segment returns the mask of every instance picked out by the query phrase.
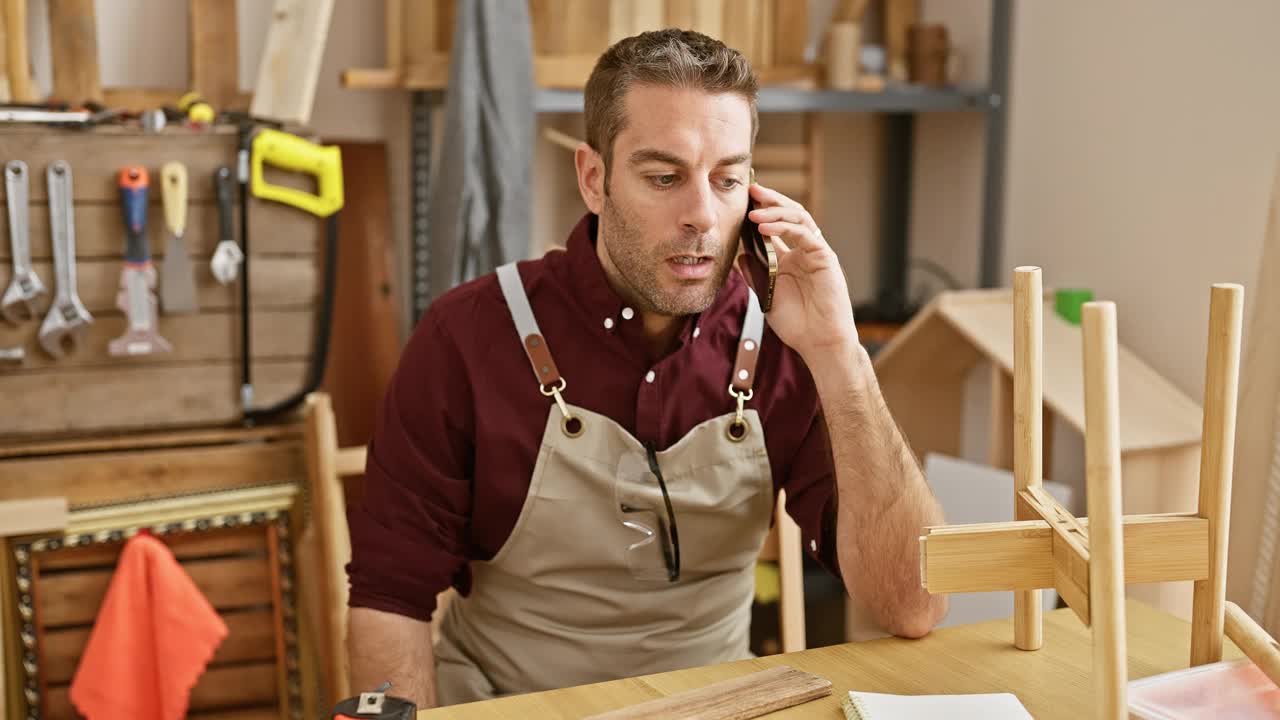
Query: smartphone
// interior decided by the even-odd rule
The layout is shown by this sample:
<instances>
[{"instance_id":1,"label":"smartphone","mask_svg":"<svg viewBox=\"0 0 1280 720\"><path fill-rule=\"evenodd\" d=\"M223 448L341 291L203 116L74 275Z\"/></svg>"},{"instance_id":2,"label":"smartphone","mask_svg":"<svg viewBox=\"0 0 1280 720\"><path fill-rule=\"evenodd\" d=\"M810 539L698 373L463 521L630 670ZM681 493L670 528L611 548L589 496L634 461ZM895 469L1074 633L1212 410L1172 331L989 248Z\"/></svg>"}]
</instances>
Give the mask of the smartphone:
<instances>
[{"instance_id":1,"label":"smartphone","mask_svg":"<svg viewBox=\"0 0 1280 720\"><path fill-rule=\"evenodd\" d=\"M762 311L767 313L771 309L778 268L777 256L771 239L761 235L757 224L749 218L750 212L756 207L755 200L748 198L747 213L743 220L740 235L743 251L740 257L740 270L749 284L758 296Z\"/></svg>"}]
</instances>

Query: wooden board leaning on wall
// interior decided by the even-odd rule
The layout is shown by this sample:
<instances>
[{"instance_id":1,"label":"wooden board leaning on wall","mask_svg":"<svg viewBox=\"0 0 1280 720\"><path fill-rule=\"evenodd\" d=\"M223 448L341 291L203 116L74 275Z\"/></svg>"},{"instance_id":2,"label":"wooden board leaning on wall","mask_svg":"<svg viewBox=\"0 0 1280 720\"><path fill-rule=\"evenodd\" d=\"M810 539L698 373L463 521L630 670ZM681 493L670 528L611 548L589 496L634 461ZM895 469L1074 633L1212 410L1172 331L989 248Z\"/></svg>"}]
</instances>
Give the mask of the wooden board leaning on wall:
<instances>
[{"instance_id":1,"label":"wooden board leaning on wall","mask_svg":"<svg viewBox=\"0 0 1280 720\"><path fill-rule=\"evenodd\" d=\"M49 293L35 304L36 318L15 326L0 320L0 347L23 345L26 359L20 367L0 366L0 395L7 405L0 417L0 440L75 434L227 424L240 418L239 286L220 286L209 272L209 260L220 235L212 174L222 164L235 169L236 133L227 127L201 133L179 128L152 135L115 128L76 132L27 128L0 130L0 163L22 159L28 166L30 179L29 232L33 267ZM319 264L324 222L298 209L251 199L250 210L252 369L256 403L265 407L300 389L307 371L321 281ZM126 319L115 303L122 263L124 230L115 173L126 164L142 165L151 172L147 235L154 260L162 263L167 240L158 181L160 166L173 160L186 164L189 178L189 206L185 243L194 267L199 313L191 315L159 315L159 333L175 346L172 353L118 359L107 354L107 342L125 332ZM55 159L67 160L73 171L77 290L94 321L79 349L56 361L38 345L37 332L56 291L45 169ZM8 221L0 221L0 288L7 287L12 268ZM312 191L308 178L268 172L268 181ZM239 241L238 196L232 225Z\"/></svg>"}]
</instances>

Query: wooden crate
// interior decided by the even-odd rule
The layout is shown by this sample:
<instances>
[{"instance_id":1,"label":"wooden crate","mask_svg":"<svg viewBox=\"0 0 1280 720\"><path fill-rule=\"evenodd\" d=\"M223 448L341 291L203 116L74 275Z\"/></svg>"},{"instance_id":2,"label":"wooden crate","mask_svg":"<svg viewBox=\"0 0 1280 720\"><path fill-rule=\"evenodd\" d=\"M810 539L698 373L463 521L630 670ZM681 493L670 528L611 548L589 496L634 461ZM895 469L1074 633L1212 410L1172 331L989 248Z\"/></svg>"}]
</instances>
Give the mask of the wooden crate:
<instances>
[{"instance_id":1,"label":"wooden crate","mask_svg":"<svg viewBox=\"0 0 1280 720\"><path fill-rule=\"evenodd\" d=\"M528 0L533 28L535 82L541 87L582 89L599 55L614 41L644 31L672 27L697 30L727 43L747 55L763 85L784 84L816 85L818 65L804 62L804 38L808 36L809 0ZM439 89L447 87L454 20L454 0L386 0L387 55L386 68L344 70L342 77L343 86L358 89L398 88Z\"/></svg>"},{"instance_id":2,"label":"wooden crate","mask_svg":"<svg viewBox=\"0 0 1280 720\"><path fill-rule=\"evenodd\" d=\"M69 689L126 540L144 528L165 542L228 627L228 634L191 692L189 717L222 717L228 713L247 718L297 718L314 715L311 701L304 697L304 688L314 688L309 662L303 656L305 642L299 632L290 514L297 486L280 485L76 512L66 533L14 540L8 551L16 600L6 618L19 632L10 634L10 657L21 657L8 679L16 684L11 706L28 716L51 720L80 717L69 700Z\"/></svg>"},{"instance_id":3,"label":"wooden crate","mask_svg":"<svg viewBox=\"0 0 1280 720\"><path fill-rule=\"evenodd\" d=\"M73 131L34 128L0 130L0 158L26 161L30 176L29 226L34 268L50 293L37 305L37 317L16 327L0 321L0 348L23 344L27 357L22 367L0 367L0 394L7 408L0 416L0 444L36 437L83 435L116 431L216 425L234 422L241 416L238 283L223 287L214 280L208 266L219 232L212 174L219 165L235 168L237 138L233 128L219 128L203 132L174 127L156 135L120 128ZM253 199L250 205L252 369L256 405L266 406L301 389L307 370L321 280L319 264L324 222L295 208ZM119 359L107 354L107 342L123 333L127 319L115 306L125 240L116 175L121 166L137 163L152 174L147 232L153 257L161 263L167 242L158 181L162 164L172 161L185 163L189 178L189 205L185 242L194 267L200 313L192 315L159 315L159 332L175 346L171 353ZM56 158L69 162L73 171L78 294L95 320L80 348L60 361L49 357L38 344L36 335L56 289L52 257L45 171ZM11 270L8 222L0 222L0 283L7 287ZM307 179L287 175L269 177L270 181L307 189ZM233 225L239 239L238 207Z\"/></svg>"}]
</instances>

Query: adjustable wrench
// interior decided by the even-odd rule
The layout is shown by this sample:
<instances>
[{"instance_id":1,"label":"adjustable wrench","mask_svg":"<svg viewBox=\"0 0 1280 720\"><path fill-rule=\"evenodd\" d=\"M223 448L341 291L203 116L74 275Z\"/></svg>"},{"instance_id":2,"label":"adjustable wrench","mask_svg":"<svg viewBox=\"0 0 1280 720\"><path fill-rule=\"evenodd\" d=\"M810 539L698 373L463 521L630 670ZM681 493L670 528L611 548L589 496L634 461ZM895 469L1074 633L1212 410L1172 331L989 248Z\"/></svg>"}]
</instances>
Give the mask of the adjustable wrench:
<instances>
[{"instance_id":1,"label":"adjustable wrench","mask_svg":"<svg viewBox=\"0 0 1280 720\"><path fill-rule=\"evenodd\" d=\"M46 290L31 266L28 215L29 182L27 165L21 161L10 161L5 167L5 180L8 202L8 210L13 272L10 283L0 302L0 311L9 322L16 324L35 317L34 300L46 294Z\"/></svg>"},{"instance_id":2,"label":"adjustable wrench","mask_svg":"<svg viewBox=\"0 0 1280 720\"><path fill-rule=\"evenodd\" d=\"M244 257L242 250L235 242L232 226L232 175L230 167L222 166L215 170L213 177L219 213L220 240L211 259L211 272L220 284L227 285L235 280Z\"/></svg>"},{"instance_id":3,"label":"adjustable wrench","mask_svg":"<svg viewBox=\"0 0 1280 720\"><path fill-rule=\"evenodd\" d=\"M126 229L126 246L125 263L121 275L117 305L127 316L128 326L125 333L108 344L108 351L113 356L129 356L171 351L172 347L157 331L157 300L153 291L156 286L157 274L151 259L145 225L149 179L145 167L129 166L120 170L119 182Z\"/></svg>"},{"instance_id":4,"label":"adjustable wrench","mask_svg":"<svg viewBox=\"0 0 1280 720\"><path fill-rule=\"evenodd\" d=\"M57 289L53 303L41 326L38 336L41 346L54 358L63 358L68 344L73 352L93 320L76 293L75 248L72 197L72 174L70 166L64 161L58 160L50 164L46 173L48 189L51 231Z\"/></svg>"}]
</instances>

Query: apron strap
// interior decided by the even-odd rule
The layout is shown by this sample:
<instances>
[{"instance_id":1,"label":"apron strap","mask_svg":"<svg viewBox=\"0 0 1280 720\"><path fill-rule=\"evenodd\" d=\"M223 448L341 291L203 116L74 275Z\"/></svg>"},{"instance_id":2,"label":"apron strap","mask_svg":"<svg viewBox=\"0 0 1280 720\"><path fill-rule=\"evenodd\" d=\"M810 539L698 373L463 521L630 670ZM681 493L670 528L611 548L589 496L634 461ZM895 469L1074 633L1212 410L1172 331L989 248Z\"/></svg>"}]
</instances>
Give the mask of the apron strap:
<instances>
[{"instance_id":1,"label":"apron strap","mask_svg":"<svg viewBox=\"0 0 1280 720\"><path fill-rule=\"evenodd\" d=\"M515 262L497 267L497 274L502 292L507 302L525 351L538 381L543 388L560 385L562 380L533 314Z\"/></svg>"},{"instance_id":2,"label":"apron strap","mask_svg":"<svg viewBox=\"0 0 1280 720\"><path fill-rule=\"evenodd\" d=\"M749 287L748 305L743 328L736 355L731 388L741 394L751 393L755 375L755 370L763 331L764 317L756 293Z\"/></svg>"}]
</instances>

